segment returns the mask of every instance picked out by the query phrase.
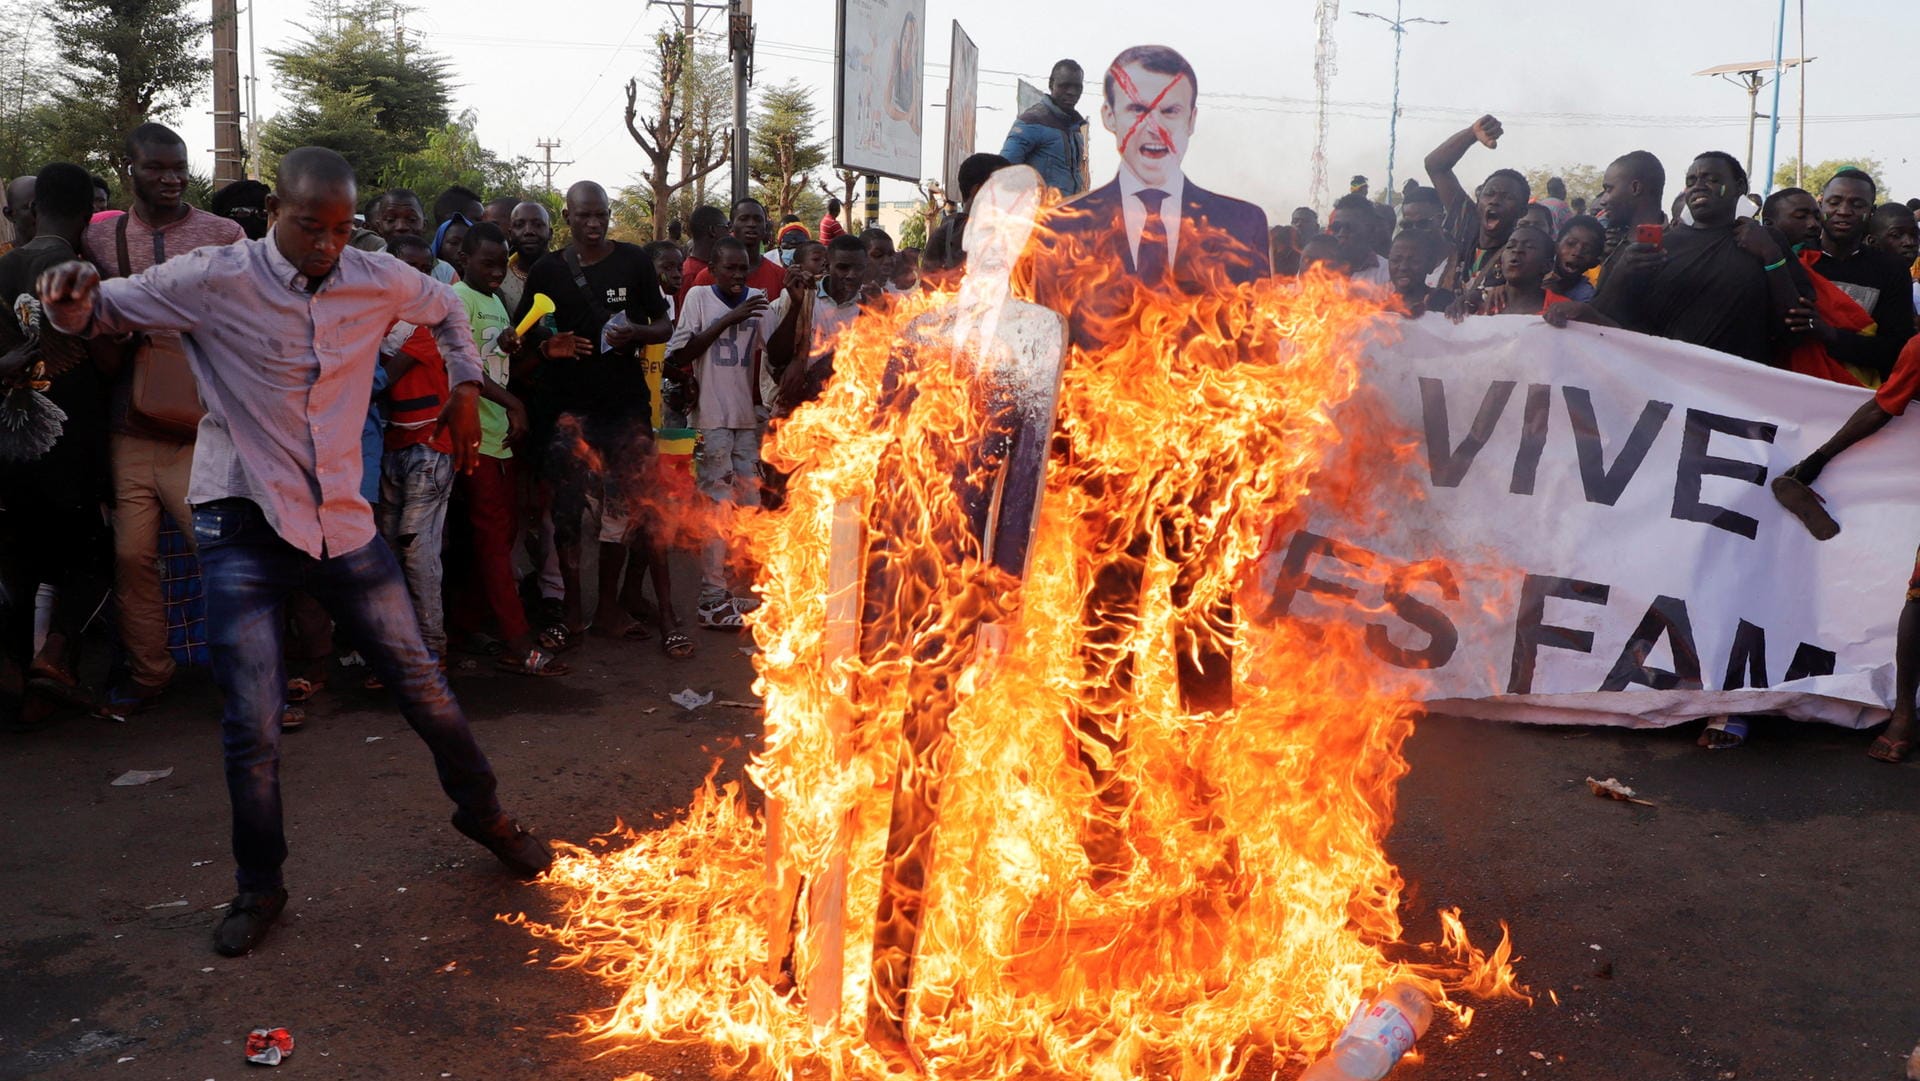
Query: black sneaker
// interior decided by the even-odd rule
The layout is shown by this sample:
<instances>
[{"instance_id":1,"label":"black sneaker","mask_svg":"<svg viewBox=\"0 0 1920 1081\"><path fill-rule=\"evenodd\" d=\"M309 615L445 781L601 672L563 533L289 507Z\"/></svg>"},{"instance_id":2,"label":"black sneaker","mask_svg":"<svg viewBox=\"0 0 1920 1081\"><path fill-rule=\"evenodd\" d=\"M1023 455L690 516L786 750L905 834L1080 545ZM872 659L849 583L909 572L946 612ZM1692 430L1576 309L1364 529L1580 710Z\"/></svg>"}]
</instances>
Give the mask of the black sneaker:
<instances>
[{"instance_id":1,"label":"black sneaker","mask_svg":"<svg viewBox=\"0 0 1920 1081\"><path fill-rule=\"evenodd\" d=\"M515 875L523 879L534 879L547 870L554 858L547 843L520 828L513 820L503 813L484 823L476 816L464 810L454 812L451 821L457 830L488 849Z\"/></svg>"},{"instance_id":2,"label":"black sneaker","mask_svg":"<svg viewBox=\"0 0 1920 1081\"><path fill-rule=\"evenodd\" d=\"M243 892L234 898L216 929L214 937L216 951L224 956L236 957L248 954L265 936L267 931L284 910L288 893L283 889L265 893Z\"/></svg>"}]
</instances>

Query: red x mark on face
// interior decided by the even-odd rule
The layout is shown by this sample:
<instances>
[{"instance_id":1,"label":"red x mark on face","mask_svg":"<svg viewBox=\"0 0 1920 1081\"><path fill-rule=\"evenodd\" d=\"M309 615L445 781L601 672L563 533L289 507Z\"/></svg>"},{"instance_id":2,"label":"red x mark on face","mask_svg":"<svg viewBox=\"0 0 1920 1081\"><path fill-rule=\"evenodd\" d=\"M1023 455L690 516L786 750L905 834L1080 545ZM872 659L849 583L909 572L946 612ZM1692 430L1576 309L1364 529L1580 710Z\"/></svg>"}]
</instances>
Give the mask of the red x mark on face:
<instances>
[{"instance_id":1,"label":"red x mark on face","mask_svg":"<svg viewBox=\"0 0 1920 1081\"><path fill-rule=\"evenodd\" d=\"M1115 83L1127 96L1130 102L1143 108L1119 143L1119 152L1123 155L1144 124L1152 123L1147 129L1146 135L1171 148L1176 146L1174 134L1160 121L1158 111L1168 94L1185 81L1185 74L1178 74L1149 102L1143 101L1143 96L1124 69L1116 65L1109 69Z\"/></svg>"}]
</instances>

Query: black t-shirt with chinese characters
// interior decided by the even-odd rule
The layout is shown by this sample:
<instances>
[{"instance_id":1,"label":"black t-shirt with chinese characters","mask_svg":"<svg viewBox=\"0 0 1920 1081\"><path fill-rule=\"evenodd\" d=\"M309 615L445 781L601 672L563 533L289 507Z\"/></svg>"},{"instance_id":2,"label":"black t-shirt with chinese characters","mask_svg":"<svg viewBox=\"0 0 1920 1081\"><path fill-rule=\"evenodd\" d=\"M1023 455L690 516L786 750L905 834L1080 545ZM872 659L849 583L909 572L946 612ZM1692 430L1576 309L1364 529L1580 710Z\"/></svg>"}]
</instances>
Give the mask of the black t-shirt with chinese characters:
<instances>
[{"instance_id":1,"label":"black t-shirt with chinese characters","mask_svg":"<svg viewBox=\"0 0 1920 1081\"><path fill-rule=\"evenodd\" d=\"M74 248L61 236L41 236L0 258L1 342L38 341L40 358L49 387L42 393L66 414L58 441L43 455L29 462L0 463L0 498L30 496L61 504L96 502L110 493L107 447L107 388L83 340L56 331L48 322L37 297L36 284L42 272L79 257Z\"/></svg>"},{"instance_id":2,"label":"black t-shirt with chinese characters","mask_svg":"<svg viewBox=\"0 0 1920 1081\"><path fill-rule=\"evenodd\" d=\"M579 264L587 288L578 286L566 249L546 254L530 269L515 322L530 308L534 294L545 294L555 303L553 322L558 331L574 333L593 342L596 351L589 356L542 360L534 379L534 411L547 421L565 412L600 419L650 421L649 393L638 348L600 351L602 328L615 314L622 313L636 326L667 316L667 306L652 262L637 245L614 241L612 252L597 262Z\"/></svg>"}]
</instances>

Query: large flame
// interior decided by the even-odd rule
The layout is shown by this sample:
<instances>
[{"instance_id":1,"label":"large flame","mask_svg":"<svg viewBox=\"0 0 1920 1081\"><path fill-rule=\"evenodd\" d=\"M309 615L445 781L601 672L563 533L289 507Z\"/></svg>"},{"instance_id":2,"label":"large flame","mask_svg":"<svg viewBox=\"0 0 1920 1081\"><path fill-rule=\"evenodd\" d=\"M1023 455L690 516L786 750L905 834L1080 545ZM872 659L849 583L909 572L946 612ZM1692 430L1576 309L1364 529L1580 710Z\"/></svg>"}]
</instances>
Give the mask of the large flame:
<instances>
[{"instance_id":1,"label":"large flame","mask_svg":"<svg viewBox=\"0 0 1920 1081\"><path fill-rule=\"evenodd\" d=\"M563 855L548 878L564 916L530 929L619 992L618 1004L582 1019L582 1031L611 1049L662 1041L704 1042L725 1062L783 1075L882 1078L906 1054L929 1077L1235 1078L1264 1049L1278 1061L1325 1050L1362 998L1393 979L1413 980L1463 1024L1471 1011L1446 997L1517 995L1505 940L1490 957L1470 946L1456 913L1443 913L1444 940L1422 951L1400 945L1401 878L1382 850L1415 711L1410 687L1382 669L1353 629L1247 619L1266 608L1247 586L1270 528L1299 517L1308 489L1358 515L1381 478L1322 473L1340 439L1332 411L1355 394L1365 340L1388 329L1378 301L1327 277L1212 289L1202 298L1117 287L1100 259L1041 269L1065 295L1124 297L1112 310L1075 313L1101 348L1072 350L1060 388L1057 444L1025 582L993 567L971 541L961 490L980 483L980 357L924 331L956 302L949 293L911 299L860 319L840 341L829 391L778 429L767 457L791 475L785 510L743 518L765 602L753 618L767 731L748 773L766 800L763 814L734 786L702 788L682 822ZM921 913L904 1018L874 1003L874 947L891 813L903 784L927 795L938 816L895 856L895 889ZM850 635L847 566L828 557L865 523L870 533L864 631ZM1233 699L1194 703L1179 674L1231 656ZM838 974L839 1011L808 976ZM845 863L844 909L829 895ZM1390 446L1391 432L1348 433ZM1349 456L1376 468L1393 455Z\"/></svg>"}]
</instances>

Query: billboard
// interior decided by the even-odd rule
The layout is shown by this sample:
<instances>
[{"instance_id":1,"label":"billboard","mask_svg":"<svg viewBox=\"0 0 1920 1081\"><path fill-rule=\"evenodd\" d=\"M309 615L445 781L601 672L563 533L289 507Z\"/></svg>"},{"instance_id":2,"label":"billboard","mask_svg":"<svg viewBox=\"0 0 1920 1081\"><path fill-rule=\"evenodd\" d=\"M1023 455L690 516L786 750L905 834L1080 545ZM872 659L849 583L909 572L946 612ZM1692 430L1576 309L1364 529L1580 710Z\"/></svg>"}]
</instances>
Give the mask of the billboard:
<instances>
[{"instance_id":1,"label":"billboard","mask_svg":"<svg viewBox=\"0 0 1920 1081\"><path fill-rule=\"evenodd\" d=\"M838 0L837 35L835 167L910 181L921 180L925 26L925 0Z\"/></svg>"},{"instance_id":2,"label":"billboard","mask_svg":"<svg viewBox=\"0 0 1920 1081\"><path fill-rule=\"evenodd\" d=\"M955 20L953 24L949 83L946 101L944 183L949 198L958 201L960 192L958 174L961 163L975 151L978 95L979 54L976 46Z\"/></svg>"}]
</instances>

